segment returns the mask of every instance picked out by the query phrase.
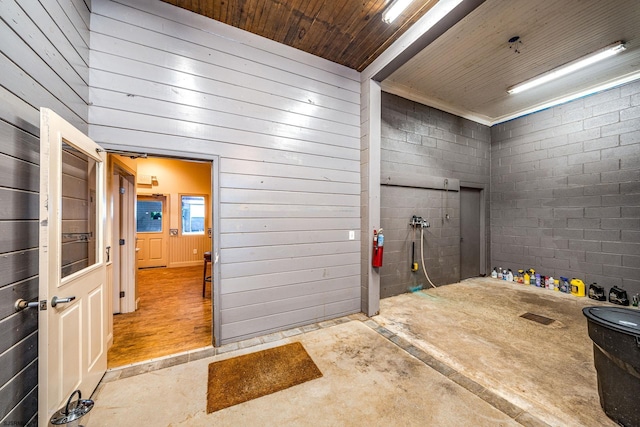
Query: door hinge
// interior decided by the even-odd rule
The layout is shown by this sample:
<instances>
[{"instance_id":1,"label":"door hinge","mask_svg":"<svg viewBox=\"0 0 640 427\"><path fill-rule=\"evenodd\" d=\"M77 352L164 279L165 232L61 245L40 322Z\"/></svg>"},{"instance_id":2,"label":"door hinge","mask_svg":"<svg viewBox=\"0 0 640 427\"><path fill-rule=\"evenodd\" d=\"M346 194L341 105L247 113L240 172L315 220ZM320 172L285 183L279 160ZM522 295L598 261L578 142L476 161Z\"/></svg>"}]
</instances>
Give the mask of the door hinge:
<instances>
[{"instance_id":1,"label":"door hinge","mask_svg":"<svg viewBox=\"0 0 640 427\"><path fill-rule=\"evenodd\" d=\"M125 245L125 239L119 239L119 244L120 246Z\"/></svg>"},{"instance_id":2,"label":"door hinge","mask_svg":"<svg viewBox=\"0 0 640 427\"><path fill-rule=\"evenodd\" d=\"M121 297L119 298L123 298L125 297L125 293L124 291L120 291L119 296Z\"/></svg>"},{"instance_id":3,"label":"door hinge","mask_svg":"<svg viewBox=\"0 0 640 427\"><path fill-rule=\"evenodd\" d=\"M125 189L124 187L120 187L119 190L120 194L125 194Z\"/></svg>"}]
</instances>

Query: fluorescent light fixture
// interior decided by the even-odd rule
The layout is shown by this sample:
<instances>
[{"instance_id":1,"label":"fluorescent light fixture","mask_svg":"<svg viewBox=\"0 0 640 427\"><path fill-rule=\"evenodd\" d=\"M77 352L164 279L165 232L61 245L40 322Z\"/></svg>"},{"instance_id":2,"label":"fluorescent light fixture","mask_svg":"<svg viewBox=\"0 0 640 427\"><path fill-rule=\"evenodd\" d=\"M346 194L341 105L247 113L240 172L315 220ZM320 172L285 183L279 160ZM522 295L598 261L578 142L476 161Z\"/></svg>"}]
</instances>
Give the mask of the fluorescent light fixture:
<instances>
[{"instance_id":1,"label":"fluorescent light fixture","mask_svg":"<svg viewBox=\"0 0 640 427\"><path fill-rule=\"evenodd\" d=\"M382 20L386 23L390 24L411 4L413 0L397 0L392 3L382 15Z\"/></svg>"},{"instance_id":2,"label":"fluorescent light fixture","mask_svg":"<svg viewBox=\"0 0 640 427\"><path fill-rule=\"evenodd\" d=\"M607 58L625 50L625 44L620 41L615 43L574 61L570 62L551 71L519 84L511 87L506 91L510 94L516 94L569 74Z\"/></svg>"}]
</instances>

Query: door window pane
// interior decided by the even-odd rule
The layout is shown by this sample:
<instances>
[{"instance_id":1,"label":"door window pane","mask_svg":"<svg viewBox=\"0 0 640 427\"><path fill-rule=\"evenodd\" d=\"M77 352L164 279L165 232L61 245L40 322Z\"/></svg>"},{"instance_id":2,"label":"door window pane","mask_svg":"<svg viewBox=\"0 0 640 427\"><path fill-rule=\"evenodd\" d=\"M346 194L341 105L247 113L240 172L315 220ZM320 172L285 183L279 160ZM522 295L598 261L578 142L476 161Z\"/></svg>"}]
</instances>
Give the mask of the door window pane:
<instances>
[{"instance_id":1,"label":"door window pane","mask_svg":"<svg viewBox=\"0 0 640 427\"><path fill-rule=\"evenodd\" d=\"M162 232L162 222L163 202L158 200L137 200L136 216L137 232Z\"/></svg>"},{"instance_id":2,"label":"door window pane","mask_svg":"<svg viewBox=\"0 0 640 427\"><path fill-rule=\"evenodd\" d=\"M205 200L204 196L181 196L182 222L182 230L183 234L204 234L205 224Z\"/></svg>"},{"instance_id":3,"label":"door window pane","mask_svg":"<svg viewBox=\"0 0 640 427\"><path fill-rule=\"evenodd\" d=\"M76 272L91 266L97 262L97 207L96 198L98 166L95 160L71 146L63 142L62 147L62 175L61 226L61 279Z\"/></svg>"}]
</instances>

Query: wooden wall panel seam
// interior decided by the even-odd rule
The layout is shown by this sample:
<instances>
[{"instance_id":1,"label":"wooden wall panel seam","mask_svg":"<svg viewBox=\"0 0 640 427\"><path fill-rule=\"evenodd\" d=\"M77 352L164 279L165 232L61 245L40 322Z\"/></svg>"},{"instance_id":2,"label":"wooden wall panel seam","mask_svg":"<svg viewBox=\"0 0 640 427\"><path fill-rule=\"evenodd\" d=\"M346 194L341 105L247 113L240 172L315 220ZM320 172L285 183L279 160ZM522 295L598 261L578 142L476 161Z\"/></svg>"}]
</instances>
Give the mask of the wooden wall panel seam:
<instances>
[{"instance_id":1,"label":"wooden wall panel seam","mask_svg":"<svg viewBox=\"0 0 640 427\"><path fill-rule=\"evenodd\" d=\"M90 106L92 125L102 125L161 134L192 138L196 135L200 139L224 142L241 145L250 141L249 146L267 148L318 155L330 158L335 158L337 164L341 160L353 161L356 166L361 152L357 149L348 147L352 138L335 134L331 135L313 132L307 135L313 136L313 140L298 139L299 135L288 129L281 135L264 132L254 132L243 129L239 126L235 128L186 121L165 117L144 114L133 111L126 111L110 109L97 106ZM345 141L345 144L335 145L335 142ZM351 170L355 169L353 165L349 165Z\"/></svg>"},{"instance_id":2,"label":"wooden wall panel seam","mask_svg":"<svg viewBox=\"0 0 640 427\"><path fill-rule=\"evenodd\" d=\"M333 80L334 84L312 78L299 72L284 69L276 64L268 65L254 62L253 66L247 67L243 49L226 52L220 49L225 45L215 43L204 45L186 42L178 37L151 32L133 24L127 24L97 15L91 30L97 37L92 43L92 49L106 53L129 52L135 50L140 51L136 59L145 63L174 65L170 68L187 70L194 73L199 67L203 70L219 68L219 72L233 71L258 78L267 82L290 82L291 86L306 90L316 91L338 99L357 104L359 86L349 82L352 88L348 89L344 87L344 79L336 79L334 75L325 75ZM123 38L128 36L134 43ZM111 39L108 44L106 39Z\"/></svg>"},{"instance_id":3,"label":"wooden wall panel seam","mask_svg":"<svg viewBox=\"0 0 640 427\"><path fill-rule=\"evenodd\" d=\"M109 127L103 117L96 117L99 112L90 107L90 120L92 124L90 130L90 137L114 149L126 150L130 148L122 141L135 140L140 147L150 146L170 152L175 152L175 156L183 156L188 152L200 153L204 151L215 151L221 158L221 164L228 159L262 161L277 164L303 166L310 167L317 164L319 168L358 173L360 169L359 162L319 154L296 151L283 141L273 142L274 147L266 145L273 140L263 135L257 135L242 137L238 133L238 138L234 144L233 138L218 133L211 139L207 139L205 134L199 135L183 136L157 133L152 130L130 129L123 127ZM249 139L254 145L245 144ZM95 123L99 121L106 124Z\"/></svg>"}]
</instances>

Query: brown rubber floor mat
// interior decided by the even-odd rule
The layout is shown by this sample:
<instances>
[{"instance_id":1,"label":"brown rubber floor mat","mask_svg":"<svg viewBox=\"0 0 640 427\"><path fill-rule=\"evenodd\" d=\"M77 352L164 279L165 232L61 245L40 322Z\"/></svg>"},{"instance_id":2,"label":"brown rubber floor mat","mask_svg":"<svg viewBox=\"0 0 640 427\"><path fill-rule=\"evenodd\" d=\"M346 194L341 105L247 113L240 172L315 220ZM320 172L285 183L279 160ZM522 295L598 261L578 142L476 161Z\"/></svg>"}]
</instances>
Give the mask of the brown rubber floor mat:
<instances>
[{"instance_id":1,"label":"brown rubber floor mat","mask_svg":"<svg viewBox=\"0 0 640 427\"><path fill-rule=\"evenodd\" d=\"M281 346L212 363L208 367L207 414L266 395L271 394L323 376L300 342L296 342Z\"/></svg>"}]
</instances>

